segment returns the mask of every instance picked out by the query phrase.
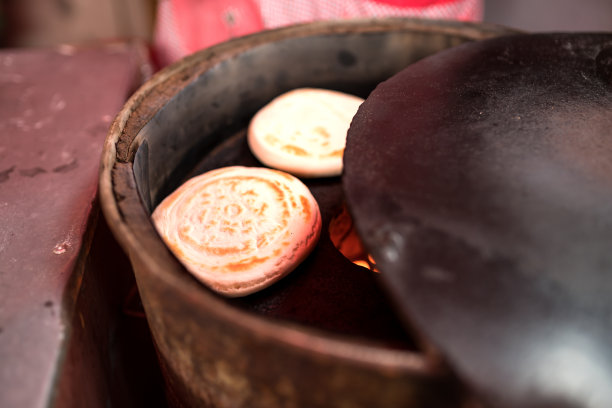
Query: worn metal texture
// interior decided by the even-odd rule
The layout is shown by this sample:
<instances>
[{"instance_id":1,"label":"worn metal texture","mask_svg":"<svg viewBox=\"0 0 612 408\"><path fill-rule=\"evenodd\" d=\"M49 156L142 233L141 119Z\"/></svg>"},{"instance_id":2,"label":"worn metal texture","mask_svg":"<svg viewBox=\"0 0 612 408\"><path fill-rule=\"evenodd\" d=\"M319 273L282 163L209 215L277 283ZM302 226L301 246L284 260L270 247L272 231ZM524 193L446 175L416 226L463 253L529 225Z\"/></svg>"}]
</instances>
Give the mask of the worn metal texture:
<instances>
[{"instance_id":1,"label":"worn metal texture","mask_svg":"<svg viewBox=\"0 0 612 408\"><path fill-rule=\"evenodd\" d=\"M141 407L160 408L167 407L162 378L149 330L139 298L130 262L112 236L103 218L97 222L90 250L83 261L83 274L71 321L66 322L70 332L64 344L63 357L56 374L57 380L48 407L68 408L95 407Z\"/></svg>"},{"instance_id":2,"label":"worn metal texture","mask_svg":"<svg viewBox=\"0 0 612 408\"><path fill-rule=\"evenodd\" d=\"M319 276L320 282L343 282L340 273L357 268L342 261L337 253L329 262L315 256L330 249L318 248L310 266L293 276L294 288L289 281L249 299L231 301L217 296L189 275L163 244L150 222L150 212L158 202L190 175L205 170L206 166L255 159L250 156L241 156L223 143L235 143L235 149L245 149L244 131L251 116L274 96L299 86L314 86L347 91L366 97L376 84L420 58L456 44L511 32L502 28L469 24L398 19L381 19L308 24L266 32L228 42L193 55L159 73L140 89L117 116L106 142L100 178L102 207L109 224L132 260L147 316L165 373L171 402L181 406L241 407L372 407L444 407L461 404L462 390L439 360L409 346L392 346L374 335L370 337L359 321L348 323L324 307L342 299L358 304L349 294L332 292L351 289L351 285L337 285L310 291L301 289L315 286L308 276ZM319 184L321 200L328 200L326 212L342 206L342 195L337 180ZM389 311L371 276L360 278L358 292L371 297L380 311ZM360 313L346 309L346 318L359 319ZM310 302L312 310L324 310L323 316L306 311ZM373 316L363 320L378 324ZM308 300L295 297L312 295Z\"/></svg>"},{"instance_id":3,"label":"worn metal texture","mask_svg":"<svg viewBox=\"0 0 612 408\"><path fill-rule=\"evenodd\" d=\"M366 245L373 253L387 288L405 317L435 344L459 376L493 407L573 407L604 408L612 406L612 305L610 294L612 283L612 104L611 69L612 34L561 34L519 35L463 45L418 62L379 86L361 106L348 132L344 181L347 202Z\"/></svg>"},{"instance_id":4,"label":"worn metal texture","mask_svg":"<svg viewBox=\"0 0 612 408\"><path fill-rule=\"evenodd\" d=\"M114 115L142 80L141 72L144 62L142 47L134 44L118 43L79 48L66 45L58 48L29 50L1 50L0 60L0 362L0 407L44 407L52 404L71 336L71 330L81 283L99 209L95 204L99 163L103 142Z\"/></svg>"}]
</instances>

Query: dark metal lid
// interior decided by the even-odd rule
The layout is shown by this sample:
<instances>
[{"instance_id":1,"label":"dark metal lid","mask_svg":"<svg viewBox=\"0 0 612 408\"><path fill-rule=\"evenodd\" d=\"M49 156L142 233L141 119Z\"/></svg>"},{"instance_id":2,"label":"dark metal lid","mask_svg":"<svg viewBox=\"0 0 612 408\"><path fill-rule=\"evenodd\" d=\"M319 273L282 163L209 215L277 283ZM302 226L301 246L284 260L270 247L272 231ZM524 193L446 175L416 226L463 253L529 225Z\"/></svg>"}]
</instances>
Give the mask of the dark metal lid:
<instances>
[{"instance_id":1,"label":"dark metal lid","mask_svg":"<svg viewBox=\"0 0 612 408\"><path fill-rule=\"evenodd\" d=\"M438 348L460 377L489 405L499 407L575 407L610 408L612 398L612 34L541 34L513 36L466 44L426 58L379 85L360 108L348 133L343 180L348 205L364 242L376 260L384 282L400 314Z\"/></svg>"}]
</instances>

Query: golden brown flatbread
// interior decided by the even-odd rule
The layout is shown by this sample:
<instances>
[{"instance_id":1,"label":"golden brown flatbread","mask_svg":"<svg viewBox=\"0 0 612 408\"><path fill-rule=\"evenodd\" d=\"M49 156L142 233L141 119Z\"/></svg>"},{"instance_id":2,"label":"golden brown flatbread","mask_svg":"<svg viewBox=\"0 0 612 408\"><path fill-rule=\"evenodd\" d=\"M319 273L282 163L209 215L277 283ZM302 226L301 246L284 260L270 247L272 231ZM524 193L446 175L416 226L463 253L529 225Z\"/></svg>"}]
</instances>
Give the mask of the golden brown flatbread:
<instances>
[{"instance_id":1,"label":"golden brown flatbread","mask_svg":"<svg viewBox=\"0 0 612 408\"><path fill-rule=\"evenodd\" d=\"M352 119L363 99L352 95L330 90L310 88L299 88L278 96L256 113L251 121L248 131L248 143L253 154L265 165L291 173L299 177L323 177L340 175L342 171L342 161L348 128Z\"/></svg>"},{"instance_id":2,"label":"golden brown flatbread","mask_svg":"<svg viewBox=\"0 0 612 408\"><path fill-rule=\"evenodd\" d=\"M305 259L317 243L321 228L321 218L318 204L307 187L296 177L274 169L234 166L214 170L192 178L163 200L153 213L152 219L159 233L169 248L192 274L212 289L227 296L243 296L264 288L286 275Z\"/></svg>"}]
</instances>

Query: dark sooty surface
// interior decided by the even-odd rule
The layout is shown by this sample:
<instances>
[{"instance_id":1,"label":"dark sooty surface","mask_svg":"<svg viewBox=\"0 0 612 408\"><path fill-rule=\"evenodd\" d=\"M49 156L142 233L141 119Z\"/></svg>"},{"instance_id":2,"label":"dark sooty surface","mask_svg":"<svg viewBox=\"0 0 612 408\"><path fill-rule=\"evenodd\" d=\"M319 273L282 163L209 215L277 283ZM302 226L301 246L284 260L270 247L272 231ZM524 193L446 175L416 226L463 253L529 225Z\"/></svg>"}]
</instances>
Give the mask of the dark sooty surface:
<instances>
[{"instance_id":1,"label":"dark sooty surface","mask_svg":"<svg viewBox=\"0 0 612 408\"><path fill-rule=\"evenodd\" d=\"M320 239L316 247L306 260L287 276L271 286L257 293L242 298L226 299L229 303L246 310L269 317L306 325L329 332L353 337L365 342L371 342L388 347L415 350L414 342L406 333L379 286L379 275L348 261L334 246L329 237L328 228L331 219L341 212L344 200L340 177L333 178L303 179L317 201L322 214L322 230ZM216 168L236 165L249 166L263 166L251 153L246 140L246 129L228 138L202 159L187 177L192 177Z\"/></svg>"},{"instance_id":2,"label":"dark sooty surface","mask_svg":"<svg viewBox=\"0 0 612 408\"><path fill-rule=\"evenodd\" d=\"M344 172L347 203L364 240L384 274L382 278L404 313L439 348L464 381L478 390L491 407L574 407L607 408L612 407L612 94L612 34L581 34L522 35L460 45L417 62L376 88L357 112L348 134ZM373 187L364 195L363 184Z\"/></svg>"}]
</instances>

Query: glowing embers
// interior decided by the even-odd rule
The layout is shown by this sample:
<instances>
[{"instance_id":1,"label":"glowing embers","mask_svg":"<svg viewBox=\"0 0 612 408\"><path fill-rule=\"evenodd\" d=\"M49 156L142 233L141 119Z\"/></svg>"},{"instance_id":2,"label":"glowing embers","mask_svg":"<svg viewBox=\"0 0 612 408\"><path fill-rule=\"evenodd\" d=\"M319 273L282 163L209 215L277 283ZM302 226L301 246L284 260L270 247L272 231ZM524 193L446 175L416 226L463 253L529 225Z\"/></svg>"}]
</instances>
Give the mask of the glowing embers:
<instances>
[{"instance_id":1,"label":"glowing embers","mask_svg":"<svg viewBox=\"0 0 612 408\"><path fill-rule=\"evenodd\" d=\"M345 206L344 206L341 212L332 219L329 225L329 232L330 238L335 247L349 260L355 264L371 270L375 272L380 272L376 267L374 259L367 252L364 248L355 227L351 217Z\"/></svg>"}]
</instances>

